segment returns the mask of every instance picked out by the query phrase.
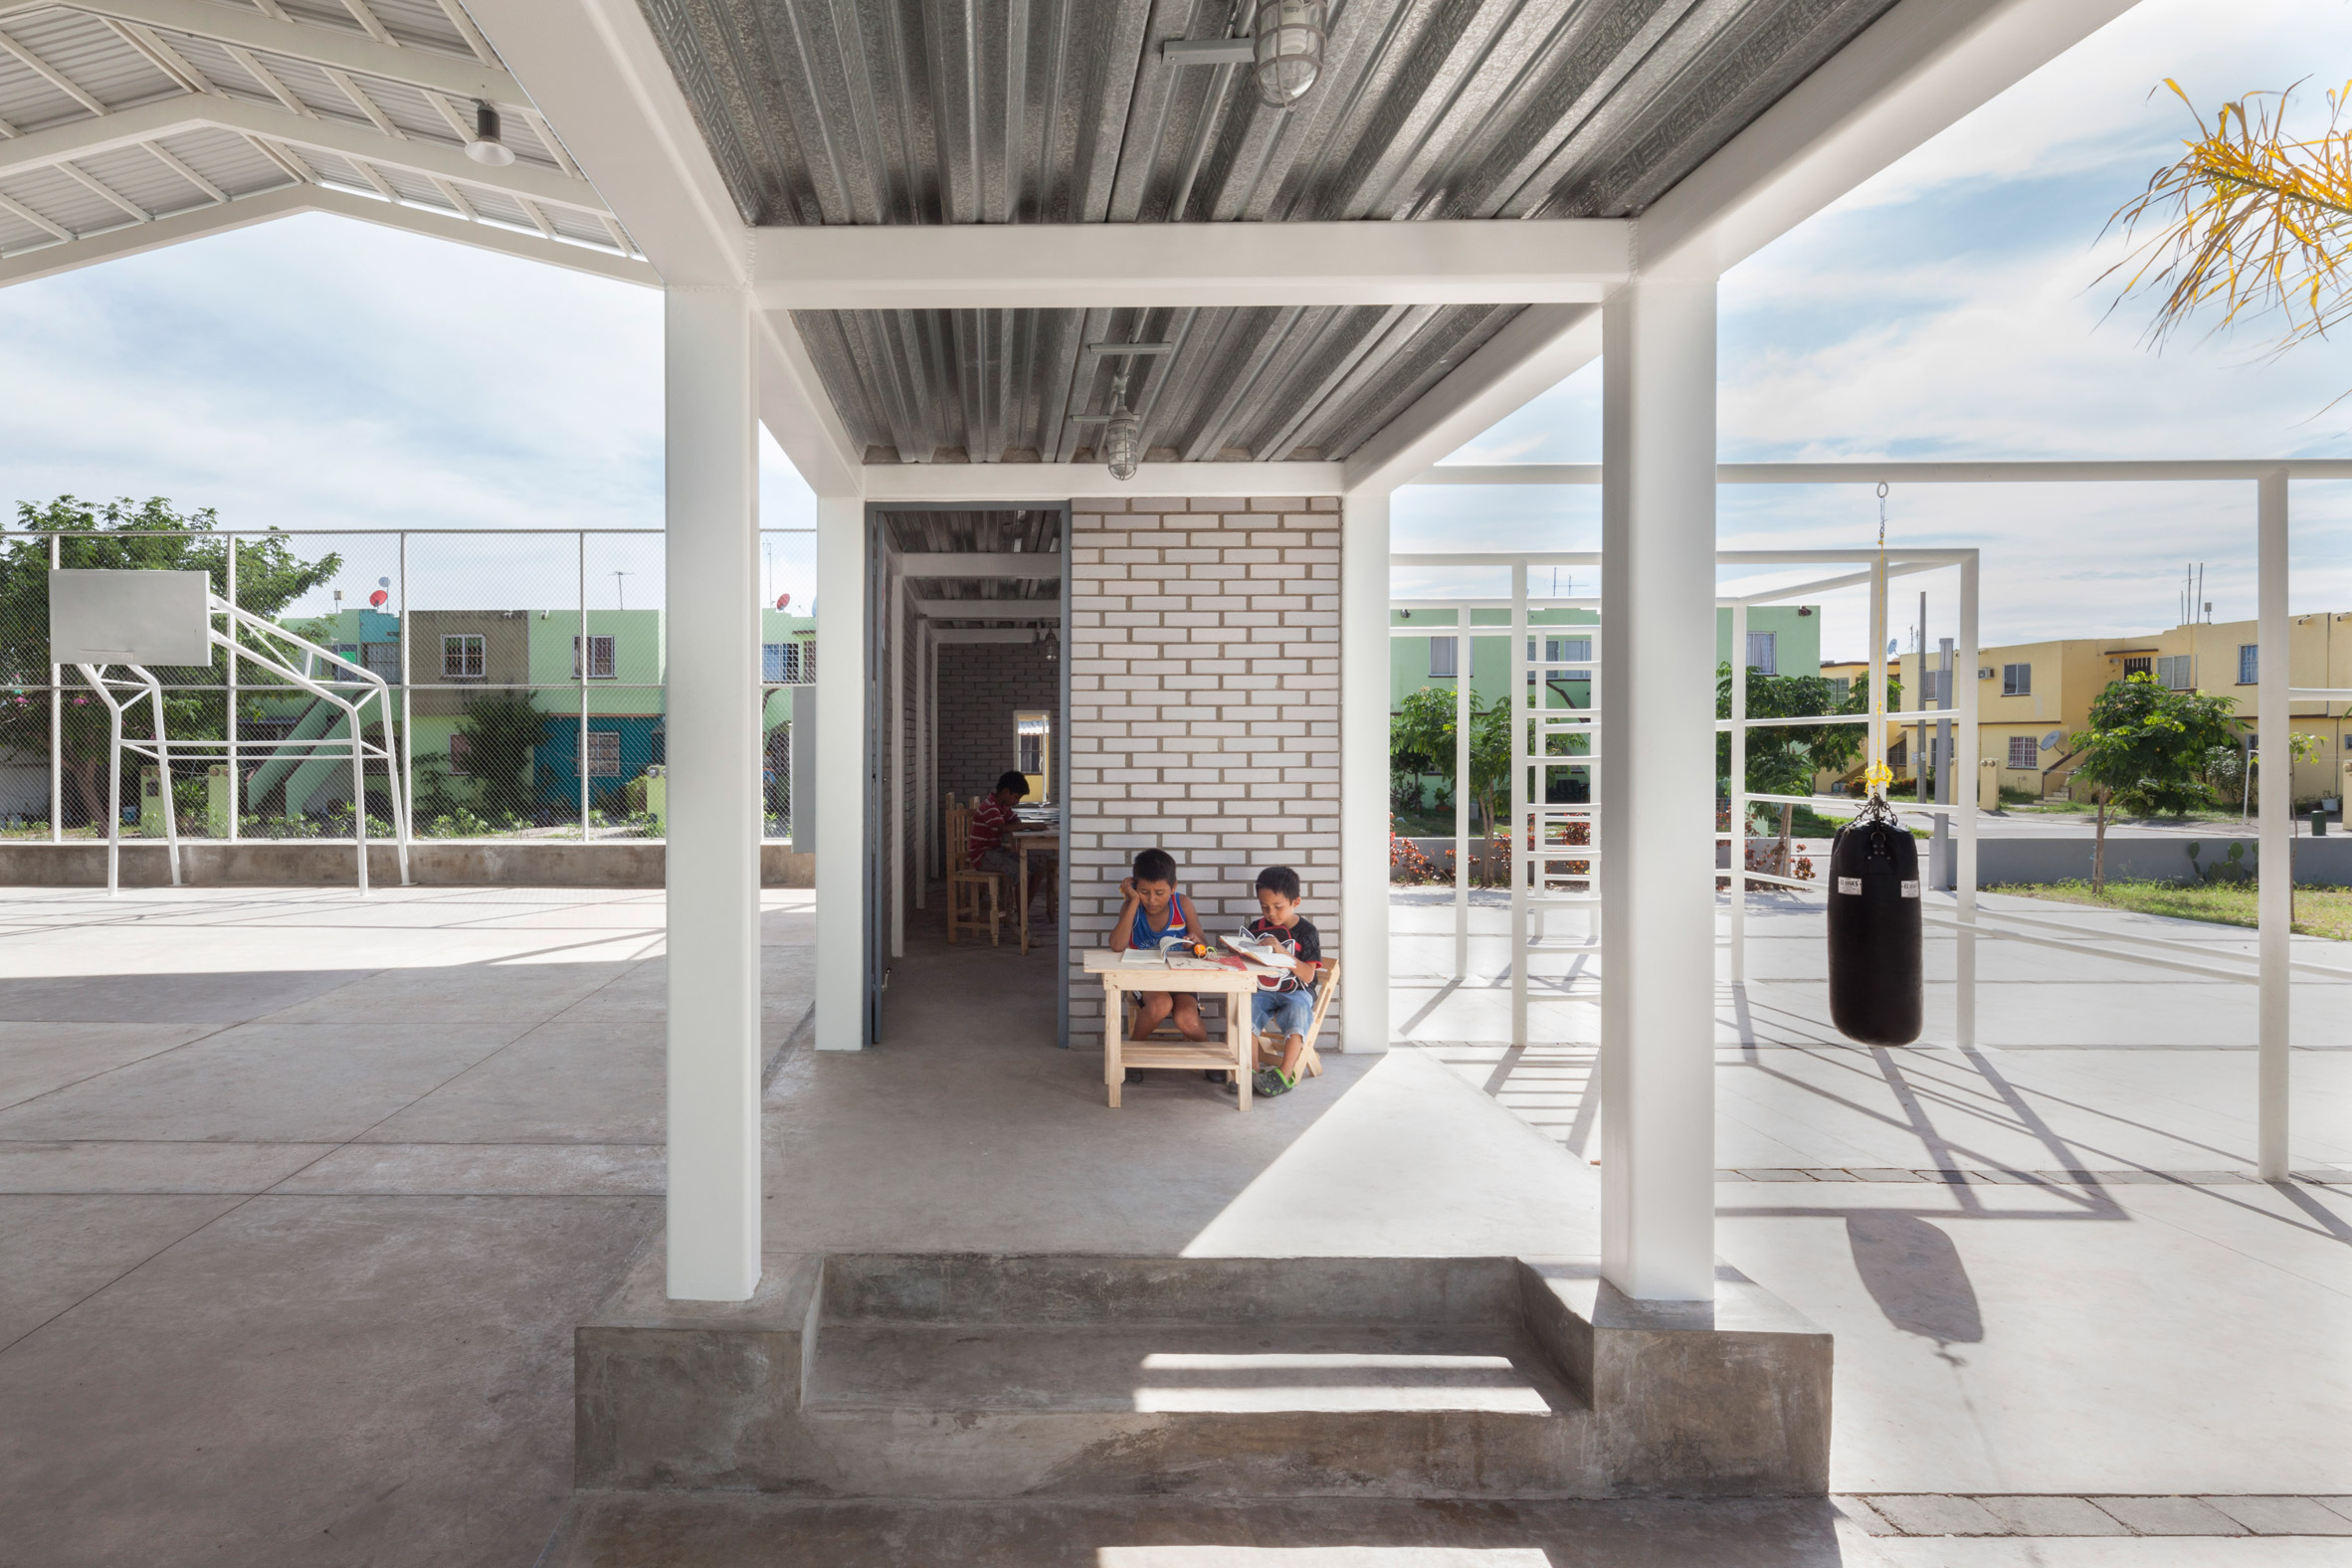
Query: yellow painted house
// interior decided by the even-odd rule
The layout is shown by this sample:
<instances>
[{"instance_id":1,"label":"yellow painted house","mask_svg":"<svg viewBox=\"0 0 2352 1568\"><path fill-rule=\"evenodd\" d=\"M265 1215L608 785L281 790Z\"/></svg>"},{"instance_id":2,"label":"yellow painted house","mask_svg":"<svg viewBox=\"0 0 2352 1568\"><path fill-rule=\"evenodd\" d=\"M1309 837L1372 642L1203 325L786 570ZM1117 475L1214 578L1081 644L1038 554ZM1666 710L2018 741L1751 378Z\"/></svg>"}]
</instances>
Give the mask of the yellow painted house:
<instances>
[{"instance_id":1,"label":"yellow painted house","mask_svg":"<svg viewBox=\"0 0 2352 1568\"><path fill-rule=\"evenodd\" d=\"M2076 758L2067 738L2087 727L2090 702L2107 684L2139 672L2177 689L2194 689L2234 699L2242 727L2254 729L2258 663L2255 622L2249 620L2224 623L2191 623L2143 636L2057 640L1982 649L1977 664L1981 755L1998 763L2001 788L2040 795L2064 792ZM2289 684L2300 686L2352 688L2352 613L2311 613L2291 618ZM2294 765L2292 796L2301 803L2342 794L2346 727L2352 704L2303 699L2290 706L2290 729L2316 737L2316 753ZM1888 725L1889 763L1899 778L1911 777L1916 725ZM1889 661L1889 672L1901 681L1905 707L1920 706L1919 654L1909 652ZM1867 662L1837 662L1822 665L1821 674L1835 681L1865 681Z\"/></svg>"}]
</instances>

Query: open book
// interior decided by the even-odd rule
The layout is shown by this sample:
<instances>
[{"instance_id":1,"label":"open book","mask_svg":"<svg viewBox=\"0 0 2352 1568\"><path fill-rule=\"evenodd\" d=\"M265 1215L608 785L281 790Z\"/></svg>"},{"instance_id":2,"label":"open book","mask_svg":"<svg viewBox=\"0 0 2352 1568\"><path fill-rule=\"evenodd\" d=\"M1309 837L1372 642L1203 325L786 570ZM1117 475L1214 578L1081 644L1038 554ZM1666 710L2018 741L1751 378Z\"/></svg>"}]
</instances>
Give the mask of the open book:
<instances>
[{"instance_id":1,"label":"open book","mask_svg":"<svg viewBox=\"0 0 2352 1568\"><path fill-rule=\"evenodd\" d=\"M1270 942L1262 942L1246 934L1239 936L1226 936L1221 939L1226 946L1250 962L1265 968L1288 972L1296 960Z\"/></svg>"}]
</instances>

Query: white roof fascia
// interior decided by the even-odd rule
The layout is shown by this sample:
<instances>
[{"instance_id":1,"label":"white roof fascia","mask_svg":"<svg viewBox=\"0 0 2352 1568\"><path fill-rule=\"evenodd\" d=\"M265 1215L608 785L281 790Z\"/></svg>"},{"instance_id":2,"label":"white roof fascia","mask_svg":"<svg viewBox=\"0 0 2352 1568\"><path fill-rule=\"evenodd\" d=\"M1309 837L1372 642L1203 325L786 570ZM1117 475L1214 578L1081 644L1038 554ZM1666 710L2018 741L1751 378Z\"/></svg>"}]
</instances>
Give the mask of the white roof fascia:
<instances>
[{"instance_id":1,"label":"white roof fascia","mask_svg":"<svg viewBox=\"0 0 2352 1568\"><path fill-rule=\"evenodd\" d=\"M769 226L754 230L753 271L759 301L767 309L985 309L1596 302L1631 274L1631 223L1618 220L1441 220L1412 222L889 226Z\"/></svg>"},{"instance_id":2,"label":"white roof fascia","mask_svg":"<svg viewBox=\"0 0 2352 1568\"><path fill-rule=\"evenodd\" d=\"M659 282L645 263L586 246L546 240L492 224L476 222L328 187L290 185L142 223L132 222L105 232L11 254L0 262L0 287L23 283L216 234L224 233L303 212L326 212L634 284L653 287Z\"/></svg>"},{"instance_id":3,"label":"white roof fascia","mask_svg":"<svg viewBox=\"0 0 2352 1568\"><path fill-rule=\"evenodd\" d=\"M1342 492L1341 466L1335 463L1158 462L1141 464L1133 480L1113 480L1104 464L967 464L878 465L864 468L866 497L873 501L924 501L947 507L1011 504L1052 504L1071 499L1108 497L1253 497L1273 495L1334 495Z\"/></svg>"},{"instance_id":4,"label":"white roof fascia","mask_svg":"<svg viewBox=\"0 0 2352 1568\"><path fill-rule=\"evenodd\" d=\"M1597 305L1535 305L1519 313L1448 375L1359 446L1343 464L1347 490L1378 493L1396 488L1469 442L1599 355L1602 313Z\"/></svg>"},{"instance_id":5,"label":"white roof fascia","mask_svg":"<svg viewBox=\"0 0 2352 1568\"><path fill-rule=\"evenodd\" d=\"M635 0L471 0L467 8L497 54L531 91L532 100L669 287L750 288L750 238L701 137L689 107ZM819 496L844 497L862 493L861 459L790 319L756 310L759 414L803 479Z\"/></svg>"},{"instance_id":6,"label":"white roof fascia","mask_svg":"<svg viewBox=\"0 0 2352 1568\"><path fill-rule=\"evenodd\" d=\"M0 142L0 177L204 128L217 128L396 168L595 214L607 211L594 186L540 165L519 162L494 170L469 159L458 146L412 138L389 138L363 123L298 115L283 108L246 99L190 95L67 123Z\"/></svg>"},{"instance_id":7,"label":"white roof fascia","mask_svg":"<svg viewBox=\"0 0 2352 1568\"><path fill-rule=\"evenodd\" d=\"M940 627L932 630L930 634L934 641L944 644L1034 643L1038 637L1035 629L1008 628L976 628Z\"/></svg>"},{"instance_id":8,"label":"white roof fascia","mask_svg":"<svg viewBox=\"0 0 2352 1568\"><path fill-rule=\"evenodd\" d=\"M1903 0L1646 211L1635 226L1636 275L1716 277L2129 9L2134 0ZM1346 462L1350 492L1392 490L1600 355L1599 318L1573 323L1555 306L1556 336L1518 351L1489 354L1532 309L1363 444Z\"/></svg>"},{"instance_id":9,"label":"white roof fascia","mask_svg":"<svg viewBox=\"0 0 2352 1568\"><path fill-rule=\"evenodd\" d=\"M508 73L467 58L421 48L387 46L370 38L329 27L274 18L257 10L205 0L22 0L0 6L0 20L20 13L66 9L204 38L288 58L517 109L529 109L531 102Z\"/></svg>"},{"instance_id":10,"label":"white roof fascia","mask_svg":"<svg viewBox=\"0 0 2352 1568\"><path fill-rule=\"evenodd\" d=\"M2136 0L1904 0L1799 84L1742 132L1643 213L1638 242L1641 272L1686 277L1720 275L2132 8Z\"/></svg>"}]
</instances>

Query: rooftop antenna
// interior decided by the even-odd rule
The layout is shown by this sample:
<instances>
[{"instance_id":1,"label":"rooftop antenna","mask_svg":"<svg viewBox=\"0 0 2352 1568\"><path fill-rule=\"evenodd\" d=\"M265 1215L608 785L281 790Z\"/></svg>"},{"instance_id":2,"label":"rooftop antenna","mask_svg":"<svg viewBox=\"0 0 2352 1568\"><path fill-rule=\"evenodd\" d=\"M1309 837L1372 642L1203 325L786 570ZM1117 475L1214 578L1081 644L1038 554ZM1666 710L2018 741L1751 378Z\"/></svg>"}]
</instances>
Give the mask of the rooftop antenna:
<instances>
[{"instance_id":1,"label":"rooftop antenna","mask_svg":"<svg viewBox=\"0 0 2352 1568\"><path fill-rule=\"evenodd\" d=\"M627 570L617 569L612 573L616 579L616 595L618 609L626 610L624 586L622 580L633 573Z\"/></svg>"}]
</instances>

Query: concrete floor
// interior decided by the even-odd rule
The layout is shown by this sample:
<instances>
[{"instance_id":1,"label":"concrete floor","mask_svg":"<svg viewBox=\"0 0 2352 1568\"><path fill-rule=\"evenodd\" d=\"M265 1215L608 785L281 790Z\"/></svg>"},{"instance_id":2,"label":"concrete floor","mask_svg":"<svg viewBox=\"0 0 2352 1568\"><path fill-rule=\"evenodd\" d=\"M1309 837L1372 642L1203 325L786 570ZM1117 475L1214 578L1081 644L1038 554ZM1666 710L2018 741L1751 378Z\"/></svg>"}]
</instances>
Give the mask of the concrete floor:
<instances>
[{"instance_id":1,"label":"concrete floor","mask_svg":"<svg viewBox=\"0 0 2352 1568\"><path fill-rule=\"evenodd\" d=\"M0 1562L529 1564L556 1524L569 1483L568 1333L658 1224L662 907L656 891L144 891L109 902L81 891L11 888L0 905ZM1931 951L1930 1034L1920 1049L1866 1052L1822 1027L1817 913L1758 913L1748 984L1721 990L1719 1131L1723 1257L1838 1333L1837 1503L1706 1510L1258 1507L867 1511L664 1502L665 1514L577 1516L566 1562L1218 1564L1822 1563L2125 1565L2352 1563L2351 1411L2352 1207L2342 1186L2251 1184L2252 989L2028 948L1988 948L1981 1050L1949 1045L1947 959ZM1243 1115L1198 1077L1154 1074L1105 1110L1095 1056L1054 1051L1051 953L941 945L916 918L874 1053L783 1052L766 1103L769 1247L980 1248L1236 1255L1596 1251L1588 1007L1539 984L1539 1047L1507 1049L1491 973L1500 937L1480 932L1472 983L1449 986L1451 909L1399 907L1397 1023L1422 1048L1329 1061L1327 1077ZM2352 1162L2352 997L2323 979L2297 985L2297 1162L2318 1172ZM770 1048L805 1014L812 938L806 893L771 892L766 925Z\"/></svg>"}]
</instances>

